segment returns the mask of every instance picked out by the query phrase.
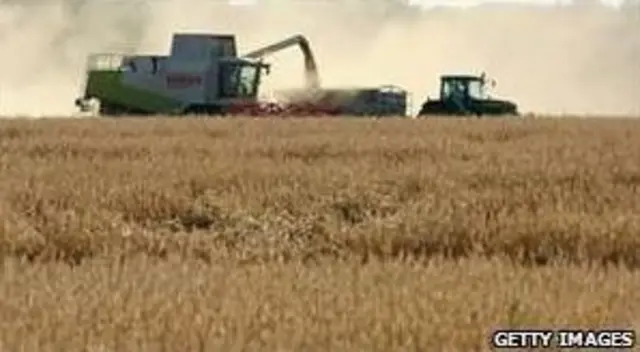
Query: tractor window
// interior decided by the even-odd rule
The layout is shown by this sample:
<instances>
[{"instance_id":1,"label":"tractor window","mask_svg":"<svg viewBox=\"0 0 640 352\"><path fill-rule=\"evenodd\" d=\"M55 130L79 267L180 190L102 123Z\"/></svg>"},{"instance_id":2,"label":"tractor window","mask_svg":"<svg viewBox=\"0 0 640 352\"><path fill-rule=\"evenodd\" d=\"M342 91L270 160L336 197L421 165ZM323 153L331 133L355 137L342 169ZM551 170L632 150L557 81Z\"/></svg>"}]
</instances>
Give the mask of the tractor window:
<instances>
[{"instance_id":1,"label":"tractor window","mask_svg":"<svg viewBox=\"0 0 640 352\"><path fill-rule=\"evenodd\" d=\"M442 93L442 97L440 97L444 100L448 99L450 97L452 90L452 86L450 81L445 81L444 83L443 81Z\"/></svg>"},{"instance_id":2,"label":"tractor window","mask_svg":"<svg viewBox=\"0 0 640 352\"><path fill-rule=\"evenodd\" d=\"M257 93L258 76L260 73L259 67L255 65L247 63L226 63L221 65L220 83L221 97L226 98L248 98L255 97Z\"/></svg>"},{"instance_id":3,"label":"tractor window","mask_svg":"<svg viewBox=\"0 0 640 352\"><path fill-rule=\"evenodd\" d=\"M442 93L442 99L444 100L455 99L459 99L457 100L463 99L466 95L464 82L456 80L448 80L443 82Z\"/></svg>"},{"instance_id":4,"label":"tractor window","mask_svg":"<svg viewBox=\"0 0 640 352\"><path fill-rule=\"evenodd\" d=\"M486 98L486 93L485 88L482 82L477 80L474 80L469 82L469 95L472 99L476 99L480 100Z\"/></svg>"}]
</instances>

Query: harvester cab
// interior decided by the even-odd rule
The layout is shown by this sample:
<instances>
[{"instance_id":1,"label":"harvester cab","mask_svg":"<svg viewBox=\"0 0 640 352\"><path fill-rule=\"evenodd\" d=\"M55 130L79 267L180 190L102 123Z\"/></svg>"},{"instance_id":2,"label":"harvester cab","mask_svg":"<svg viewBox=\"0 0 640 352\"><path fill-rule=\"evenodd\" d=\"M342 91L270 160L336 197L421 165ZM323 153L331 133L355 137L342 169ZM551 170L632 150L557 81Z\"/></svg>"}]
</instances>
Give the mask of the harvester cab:
<instances>
[{"instance_id":1,"label":"harvester cab","mask_svg":"<svg viewBox=\"0 0 640 352\"><path fill-rule=\"evenodd\" d=\"M496 116L503 115L518 115L517 105L511 101L494 99L491 98L488 93L488 85L495 87L496 84L494 80L488 81L484 73L480 76L468 75L445 75L440 77L440 100L434 100L428 99L422 106L418 116L437 115L444 115L467 116L473 115L478 116L492 115Z\"/></svg>"}]
</instances>

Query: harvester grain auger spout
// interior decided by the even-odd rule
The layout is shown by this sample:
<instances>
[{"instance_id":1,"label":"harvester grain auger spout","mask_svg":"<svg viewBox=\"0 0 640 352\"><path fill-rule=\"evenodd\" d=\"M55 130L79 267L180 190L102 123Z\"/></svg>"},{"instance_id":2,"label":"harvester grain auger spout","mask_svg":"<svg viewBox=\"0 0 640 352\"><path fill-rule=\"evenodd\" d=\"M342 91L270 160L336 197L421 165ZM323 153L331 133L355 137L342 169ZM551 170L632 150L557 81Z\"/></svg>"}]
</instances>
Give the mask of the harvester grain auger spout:
<instances>
[{"instance_id":1,"label":"harvester grain auger spout","mask_svg":"<svg viewBox=\"0 0 640 352\"><path fill-rule=\"evenodd\" d=\"M253 59L261 58L296 45L300 47L304 58L305 72L305 88L312 90L316 90L320 88L320 84L317 66L315 59L308 40L302 35L295 35L286 39L250 52L242 57Z\"/></svg>"}]
</instances>

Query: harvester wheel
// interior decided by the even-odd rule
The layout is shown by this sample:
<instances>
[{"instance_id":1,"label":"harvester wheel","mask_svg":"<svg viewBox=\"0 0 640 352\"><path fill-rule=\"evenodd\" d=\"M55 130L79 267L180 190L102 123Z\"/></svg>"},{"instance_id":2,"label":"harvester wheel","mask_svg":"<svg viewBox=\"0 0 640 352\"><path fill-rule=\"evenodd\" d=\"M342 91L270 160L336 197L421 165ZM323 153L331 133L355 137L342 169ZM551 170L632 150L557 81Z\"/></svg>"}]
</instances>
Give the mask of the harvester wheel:
<instances>
[{"instance_id":1,"label":"harvester wheel","mask_svg":"<svg viewBox=\"0 0 640 352\"><path fill-rule=\"evenodd\" d=\"M149 115L149 113L144 111L131 109L121 105L112 103L106 102L101 101L99 105L99 114L103 116L113 117L134 116L142 116Z\"/></svg>"},{"instance_id":2,"label":"harvester wheel","mask_svg":"<svg viewBox=\"0 0 640 352\"><path fill-rule=\"evenodd\" d=\"M105 102L101 102L99 110L99 114L101 115L117 117L123 115L124 115L125 111L117 106L118 105L110 104Z\"/></svg>"}]
</instances>

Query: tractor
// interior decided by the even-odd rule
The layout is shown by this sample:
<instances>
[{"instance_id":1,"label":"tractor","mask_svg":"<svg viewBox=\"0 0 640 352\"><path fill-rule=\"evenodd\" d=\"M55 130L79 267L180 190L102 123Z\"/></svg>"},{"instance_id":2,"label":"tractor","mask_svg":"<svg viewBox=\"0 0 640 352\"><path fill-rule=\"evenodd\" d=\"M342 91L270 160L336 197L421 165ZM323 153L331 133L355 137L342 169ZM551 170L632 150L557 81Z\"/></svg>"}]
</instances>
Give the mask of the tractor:
<instances>
[{"instance_id":1,"label":"tractor","mask_svg":"<svg viewBox=\"0 0 640 352\"><path fill-rule=\"evenodd\" d=\"M418 117L425 116L458 116L463 117L474 116L478 117L487 116L508 116L506 115L518 116L518 106L513 102L505 100L492 99L487 93L487 85L491 84L492 88L496 85L495 81L488 82L485 73L479 76L471 75L445 75L440 77L440 99L434 100L428 98L419 111Z\"/></svg>"}]
</instances>

